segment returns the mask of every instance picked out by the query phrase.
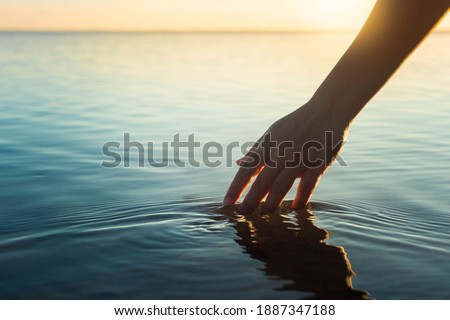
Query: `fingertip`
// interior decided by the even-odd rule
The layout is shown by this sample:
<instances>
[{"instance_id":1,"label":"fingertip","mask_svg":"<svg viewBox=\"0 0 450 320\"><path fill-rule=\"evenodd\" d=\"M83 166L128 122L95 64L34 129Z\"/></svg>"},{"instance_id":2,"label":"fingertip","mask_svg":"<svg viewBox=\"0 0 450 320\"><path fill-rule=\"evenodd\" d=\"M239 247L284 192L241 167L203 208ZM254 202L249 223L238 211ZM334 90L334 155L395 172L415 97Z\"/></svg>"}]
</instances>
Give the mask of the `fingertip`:
<instances>
[{"instance_id":1,"label":"fingertip","mask_svg":"<svg viewBox=\"0 0 450 320\"><path fill-rule=\"evenodd\" d=\"M242 204L237 208L236 212L244 215L250 213L248 209L249 209L246 205Z\"/></svg>"},{"instance_id":2,"label":"fingertip","mask_svg":"<svg viewBox=\"0 0 450 320\"><path fill-rule=\"evenodd\" d=\"M223 204L225 207L232 206L235 202L235 201L232 197L226 196L223 200Z\"/></svg>"},{"instance_id":3,"label":"fingertip","mask_svg":"<svg viewBox=\"0 0 450 320\"><path fill-rule=\"evenodd\" d=\"M310 198L312 197L312 193L307 193L309 194L305 194L301 195L299 200L297 202L295 199L291 207L293 211L294 210L300 210L305 208L309 202Z\"/></svg>"},{"instance_id":4,"label":"fingertip","mask_svg":"<svg viewBox=\"0 0 450 320\"><path fill-rule=\"evenodd\" d=\"M241 214L245 215L254 213L255 211L256 210L257 210L259 203L252 203L254 202L247 200L249 199L244 199L244 200L239 206L237 210L238 213Z\"/></svg>"},{"instance_id":5,"label":"fingertip","mask_svg":"<svg viewBox=\"0 0 450 320\"><path fill-rule=\"evenodd\" d=\"M307 204L307 201L306 203L302 202L297 202L299 203L293 203L291 207L291 210L300 210L305 208Z\"/></svg>"},{"instance_id":6,"label":"fingertip","mask_svg":"<svg viewBox=\"0 0 450 320\"><path fill-rule=\"evenodd\" d=\"M282 199L273 199L273 198L270 193L264 204L261 211L262 214L270 214L275 212L279 206L282 201Z\"/></svg>"},{"instance_id":7,"label":"fingertip","mask_svg":"<svg viewBox=\"0 0 450 320\"><path fill-rule=\"evenodd\" d=\"M265 215L267 214L271 214L275 212L277 208L278 207L268 206L264 205L261 211L261 214Z\"/></svg>"}]
</instances>

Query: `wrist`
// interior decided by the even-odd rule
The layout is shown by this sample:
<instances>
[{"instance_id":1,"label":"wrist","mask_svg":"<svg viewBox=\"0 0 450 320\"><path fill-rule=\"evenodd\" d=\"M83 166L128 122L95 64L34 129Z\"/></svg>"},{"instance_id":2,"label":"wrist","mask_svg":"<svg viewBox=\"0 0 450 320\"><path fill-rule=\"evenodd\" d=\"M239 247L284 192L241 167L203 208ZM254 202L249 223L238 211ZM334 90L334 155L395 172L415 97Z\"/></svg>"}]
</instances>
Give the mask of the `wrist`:
<instances>
[{"instance_id":1,"label":"wrist","mask_svg":"<svg viewBox=\"0 0 450 320\"><path fill-rule=\"evenodd\" d=\"M307 104L313 114L317 114L319 116L325 116L333 122L337 124L346 125L348 126L353 120L364 106L364 104L360 103L354 99L343 94L333 97L321 94L317 92L313 97L309 100Z\"/></svg>"},{"instance_id":2,"label":"wrist","mask_svg":"<svg viewBox=\"0 0 450 320\"><path fill-rule=\"evenodd\" d=\"M349 105L341 104L337 101L322 99L317 98L319 97L313 97L302 107L308 114L311 119L317 123L324 123L327 127L334 128L340 127L343 128L347 128L356 116L358 114L353 112Z\"/></svg>"}]
</instances>

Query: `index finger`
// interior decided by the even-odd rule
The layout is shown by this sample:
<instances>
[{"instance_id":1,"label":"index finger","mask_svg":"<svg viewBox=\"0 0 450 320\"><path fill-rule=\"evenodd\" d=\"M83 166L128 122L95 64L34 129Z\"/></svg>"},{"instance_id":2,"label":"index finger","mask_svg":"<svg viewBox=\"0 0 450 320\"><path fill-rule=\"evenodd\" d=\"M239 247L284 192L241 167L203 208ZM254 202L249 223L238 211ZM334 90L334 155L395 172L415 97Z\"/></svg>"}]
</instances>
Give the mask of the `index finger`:
<instances>
[{"instance_id":1,"label":"index finger","mask_svg":"<svg viewBox=\"0 0 450 320\"><path fill-rule=\"evenodd\" d=\"M252 177L258 174L264 165L262 159L262 151L260 145L261 137L254 145L251 149L245 156L246 160L239 163L240 167L231 184L224 198L223 202L224 206L230 206L236 203L240 197L251 181Z\"/></svg>"},{"instance_id":2,"label":"index finger","mask_svg":"<svg viewBox=\"0 0 450 320\"><path fill-rule=\"evenodd\" d=\"M239 198L244 191L250 183L252 178L257 175L263 166L261 164L260 166L248 167L240 167L231 184L223 200L224 206L230 206L236 203Z\"/></svg>"}]
</instances>

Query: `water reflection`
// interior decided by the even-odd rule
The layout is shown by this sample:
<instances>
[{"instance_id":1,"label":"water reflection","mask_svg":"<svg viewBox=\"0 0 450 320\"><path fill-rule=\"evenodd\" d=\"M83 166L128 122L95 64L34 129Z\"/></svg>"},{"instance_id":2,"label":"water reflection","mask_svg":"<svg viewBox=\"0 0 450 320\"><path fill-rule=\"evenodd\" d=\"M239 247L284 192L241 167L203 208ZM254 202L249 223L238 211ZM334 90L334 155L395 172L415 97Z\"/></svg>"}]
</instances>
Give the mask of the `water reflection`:
<instances>
[{"instance_id":1,"label":"water reflection","mask_svg":"<svg viewBox=\"0 0 450 320\"><path fill-rule=\"evenodd\" d=\"M366 299L370 297L367 292L356 290L352 287L352 279L355 274L343 248L331 245L324 242L329 236L327 231L318 227L314 223L314 214L307 209L290 212L290 201L285 201L276 213L269 215L261 215L259 207L253 214L244 216L236 213L233 208L219 208L218 213L228 216L240 238L236 242L241 245L250 256L263 262L265 266L263 270L269 277L276 277L293 282L276 289L279 290L293 290L312 293L310 299Z\"/></svg>"}]
</instances>

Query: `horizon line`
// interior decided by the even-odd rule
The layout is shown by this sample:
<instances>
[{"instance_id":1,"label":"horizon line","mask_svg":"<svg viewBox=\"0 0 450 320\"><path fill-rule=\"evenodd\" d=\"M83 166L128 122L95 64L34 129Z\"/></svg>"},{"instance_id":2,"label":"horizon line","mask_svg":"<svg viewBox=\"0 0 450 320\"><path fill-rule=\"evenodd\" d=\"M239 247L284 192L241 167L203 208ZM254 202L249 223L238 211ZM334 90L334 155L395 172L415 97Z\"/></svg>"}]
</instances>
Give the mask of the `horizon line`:
<instances>
[{"instance_id":1,"label":"horizon line","mask_svg":"<svg viewBox=\"0 0 450 320\"><path fill-rule=\"evenodd\" d=\"M7 28L1 29L0 27L0 33L74 33L328 33L339 32L343 33L348 32L359 32L359 28L355 28L329 29L325 28L309 29L213 29L209 30L203 29L182 29L178 30L176 29L172 30L144 29L129 29L131 30L123 29L19 29ZM431 33L450 33L450 27L449 29L435 30Z\"/></svg>"},{"instance_id":2,"label":"horizon line","mask_svg":"<svg viewBox=\"0 0 450 320\"><path fill-rule=\"evenodd\" d=\"M93 29L89 28L83 29L43 29L9 28L0 28L0 32L130 32L157 33L223 33L228 32L228 33L251 32L321 32L330 32L337 31L339 32L356 31L357 29L350 28L334 29L319 28L315 29L263 29L258 28L250 29Z\"/></svg>"}]
</instances>

